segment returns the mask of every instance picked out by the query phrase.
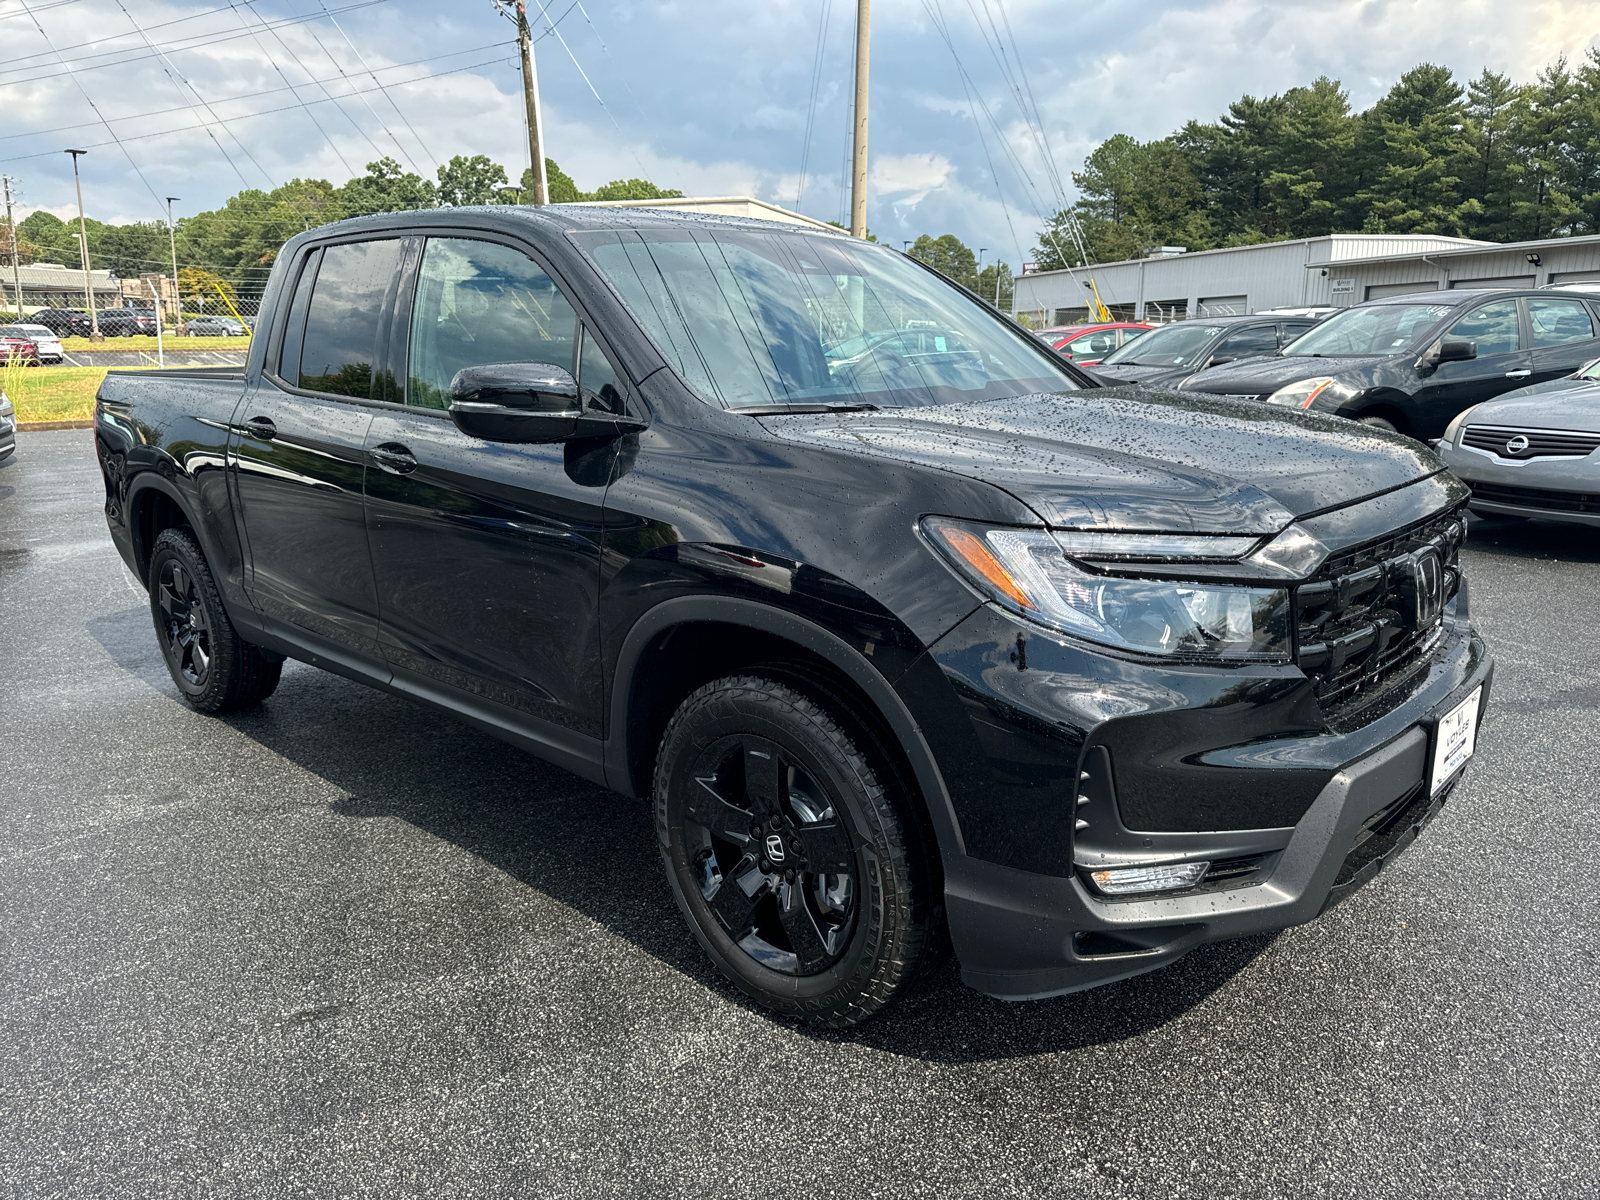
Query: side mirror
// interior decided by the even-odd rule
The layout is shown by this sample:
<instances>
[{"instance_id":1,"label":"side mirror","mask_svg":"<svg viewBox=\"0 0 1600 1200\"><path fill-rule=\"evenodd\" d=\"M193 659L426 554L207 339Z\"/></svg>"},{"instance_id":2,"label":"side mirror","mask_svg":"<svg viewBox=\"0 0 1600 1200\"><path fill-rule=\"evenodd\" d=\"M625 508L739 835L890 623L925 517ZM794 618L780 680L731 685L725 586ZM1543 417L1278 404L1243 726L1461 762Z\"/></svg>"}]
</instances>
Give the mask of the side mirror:
<instances>
[{"instance_id":1,"label":"side mirror","mask_svg":"<svg viewBox=\"0 0 1600 1200\"><path fill-rule=\"evenodd\" d=\"M1460 339L1436 341L1417 362L1418 369L1435 368L1443 363L1474 360L1477 356L1475 341Z\"/></svg>"},{"instance_id":2,"label":"side mirror","mask_svg":"<svg viewBox=\"0 0 1600 1200\"><path fill-rule=\"evenodd\" d=\"M577 382L568 370L550 363L499 363L461 369L451 380L449 414L458 428L471 436L490 441L518 443L558 443L585 437L614 436L644 427L644 423L622 416L584 411Z\"/></svg>"},{"instance_id":3,"label":"side mirror","mask_svg":"<svg viewBox=\"0 0 1600 1200\"><path fill-rule=\"evenodd\" d=\"M1235 355L1227 354L1213 356L1207 363L1207 368L1227 364L1235 361Z\"/></svg>"}]
</instances>

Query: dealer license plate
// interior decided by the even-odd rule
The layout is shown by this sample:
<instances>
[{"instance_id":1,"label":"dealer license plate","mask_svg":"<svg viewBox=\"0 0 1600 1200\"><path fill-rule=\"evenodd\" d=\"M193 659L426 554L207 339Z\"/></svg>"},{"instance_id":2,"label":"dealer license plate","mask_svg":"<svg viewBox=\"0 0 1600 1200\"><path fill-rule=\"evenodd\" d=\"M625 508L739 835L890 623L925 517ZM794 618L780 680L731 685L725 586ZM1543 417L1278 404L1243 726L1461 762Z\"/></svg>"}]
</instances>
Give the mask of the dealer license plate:
<instances>
[{"instance_id":1,"label":"dealer license plate","mask_svg":"<svg viewBox=\"0 0 1600 1200\"><path fill-rule=\"evenodd\" d=\"M1439 791L1471 757L1474 751L1476 730L1482 687L1473 692L1465 701L1447 713L1439 720L1434 754L1430 795Z\"/></svg>"}]
</instances>

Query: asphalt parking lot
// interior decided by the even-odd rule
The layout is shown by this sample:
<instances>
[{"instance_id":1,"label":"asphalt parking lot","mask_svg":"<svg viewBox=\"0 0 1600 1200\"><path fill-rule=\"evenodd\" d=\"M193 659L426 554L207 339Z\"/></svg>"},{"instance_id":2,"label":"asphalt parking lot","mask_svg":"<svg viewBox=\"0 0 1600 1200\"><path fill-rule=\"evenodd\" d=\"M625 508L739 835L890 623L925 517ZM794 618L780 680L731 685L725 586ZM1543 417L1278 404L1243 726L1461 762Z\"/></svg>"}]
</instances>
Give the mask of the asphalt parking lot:
<instances>
[{"instance_id":1,"label":"asphalt parking lot","mask_svg":"<svg viewBox=\"0 0 1600 1200\"><path fill-rule=\"evenodd\" d=\"M164 672L142 593L108 540L89 432L24 433L0 496L0 1196L133 1196L1531 1196L1600 1192L1600 887L1600 530L1479 522L1465 554L1475 613L1501 664L1475 765L1433 826L1378 880L1319 922L1269 938L1203 947L1169 970L1071 997L1010 1006L970 993L947 967L864 1028L821 1036L767 1017L716 976L681 922L660 871L648 811L440 716L295 663L262 710L218 720L185 709Z\"/></svg>"}]
</instances>

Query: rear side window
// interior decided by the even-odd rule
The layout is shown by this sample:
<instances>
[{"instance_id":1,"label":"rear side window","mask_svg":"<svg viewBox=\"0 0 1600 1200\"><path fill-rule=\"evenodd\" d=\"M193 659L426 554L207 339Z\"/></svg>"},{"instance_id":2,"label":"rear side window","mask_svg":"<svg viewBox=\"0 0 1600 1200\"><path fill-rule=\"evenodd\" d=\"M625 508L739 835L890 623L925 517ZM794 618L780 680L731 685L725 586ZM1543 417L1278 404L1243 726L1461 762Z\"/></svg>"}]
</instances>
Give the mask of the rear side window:
<instances>
[{"instance_id":1,"label":"rear side window","mask_svg":"<svg viewBox=\"0 0 1600 1200\"><path fill-rule=\"evenodd\" d=\"M305 259L289 308L276 373L280 378L290 382L297 382L307 314L312 289L321 252L315 249ZM199 324L205 318L197 318L191 325Z\"/></svg>"},{"instance_id":2,"label":"rear side window","mask_svg":"<svg viewBox=\"0 0 1600 1200\"><path fill-rule=\"evenodd\" d=\"M1482 306L1472 311L1456 323L1444 337L1451 339L1462 339L1476 341L1476 352L1479 357L1515 352L1520 346L1520 332L1516 300L1509 299Z\"/></svg>"},{"instance_id":3,"label":"rear side window","mask_svg":"<svg viewBox=\"0 0 1600 1200\"><path fill-rule=\"evenodd\" d=\"M401 243L398 238L375 241L341 244L325 248L310 299L297 382L300 387L330 394L364 398L372 397L381 321L385 300L400 268Z\"/></svg>"},{"instance_id":4,"label":"rear side window","mask_svg":"<svg viewBox=\"0 0 1600 1200\"><path fill-rule=\"evenodd\" d=\"M1573 300L1535 298L1529 300L1528 306L1535 347L1546 347L1593 338L1595 333L1588 309L1580 302Z\"/></svg>"},{"instance_id":5,"label":"rear side window","mask_svg":"<svg viewBox=\"0 0 1600 1200\"><path fill-rule=\"evenodd\" d=\"M549 363L575 373L576 314L548 275L523 253L491 242L436 237L427 241L413 309L407 394L408 404L447 409L450 381L462 368L497 363Z\"/></svg>"},{"instance_id":6,"label":"rear side window","mask_svg":"<svg viewBox=\"0 0 1600 1200\"><path fill-rule=\"evenodd\" d=\"M1062 348L1069 354L1075 357L1106 354L1116 348L1116 331L1107 330L1093 333L1080 337L1068 343Z\"/></svg>"}]
</instances>

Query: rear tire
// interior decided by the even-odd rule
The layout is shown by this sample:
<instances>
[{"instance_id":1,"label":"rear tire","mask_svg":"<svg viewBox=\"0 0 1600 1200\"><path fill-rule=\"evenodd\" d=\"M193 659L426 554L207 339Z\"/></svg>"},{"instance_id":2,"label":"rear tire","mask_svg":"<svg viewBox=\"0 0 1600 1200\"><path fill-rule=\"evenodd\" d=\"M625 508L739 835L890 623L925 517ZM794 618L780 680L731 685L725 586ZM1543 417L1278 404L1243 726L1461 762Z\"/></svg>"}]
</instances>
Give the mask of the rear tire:
<instances>
[{"instance_id":1,"label":"rear tire","mask_svg":"<svg viewBox=\"0 0 1600 1200\"><path fill-rule=\"evenodd\" d=\"M701 945L726 977L763 1006L811 1024L838 1028L862 1022L887 1003L914 974L929 940L928 906L916 892L917 874L903 820L857 744L826 709L786 683L746 674L703 685L683 702L668 725L657 761L654 789L659 844L674 896Z\"/></svg>"},{"instance_id":2,"label":"rear tire","mask_svg":"<svg viewBox=\"0 0 1600 1200\"><path fill-rule=\"evenodd\" d=\"M156 539L149 566L151 614L168 671L184 700L201 712L220 713L254 707L271 695L280 680L282 660L269 660L260 649L240 639L224 609L215 580L196 541L188 530L174 528L163 531Z\"/></svg>"}]
</instances>

